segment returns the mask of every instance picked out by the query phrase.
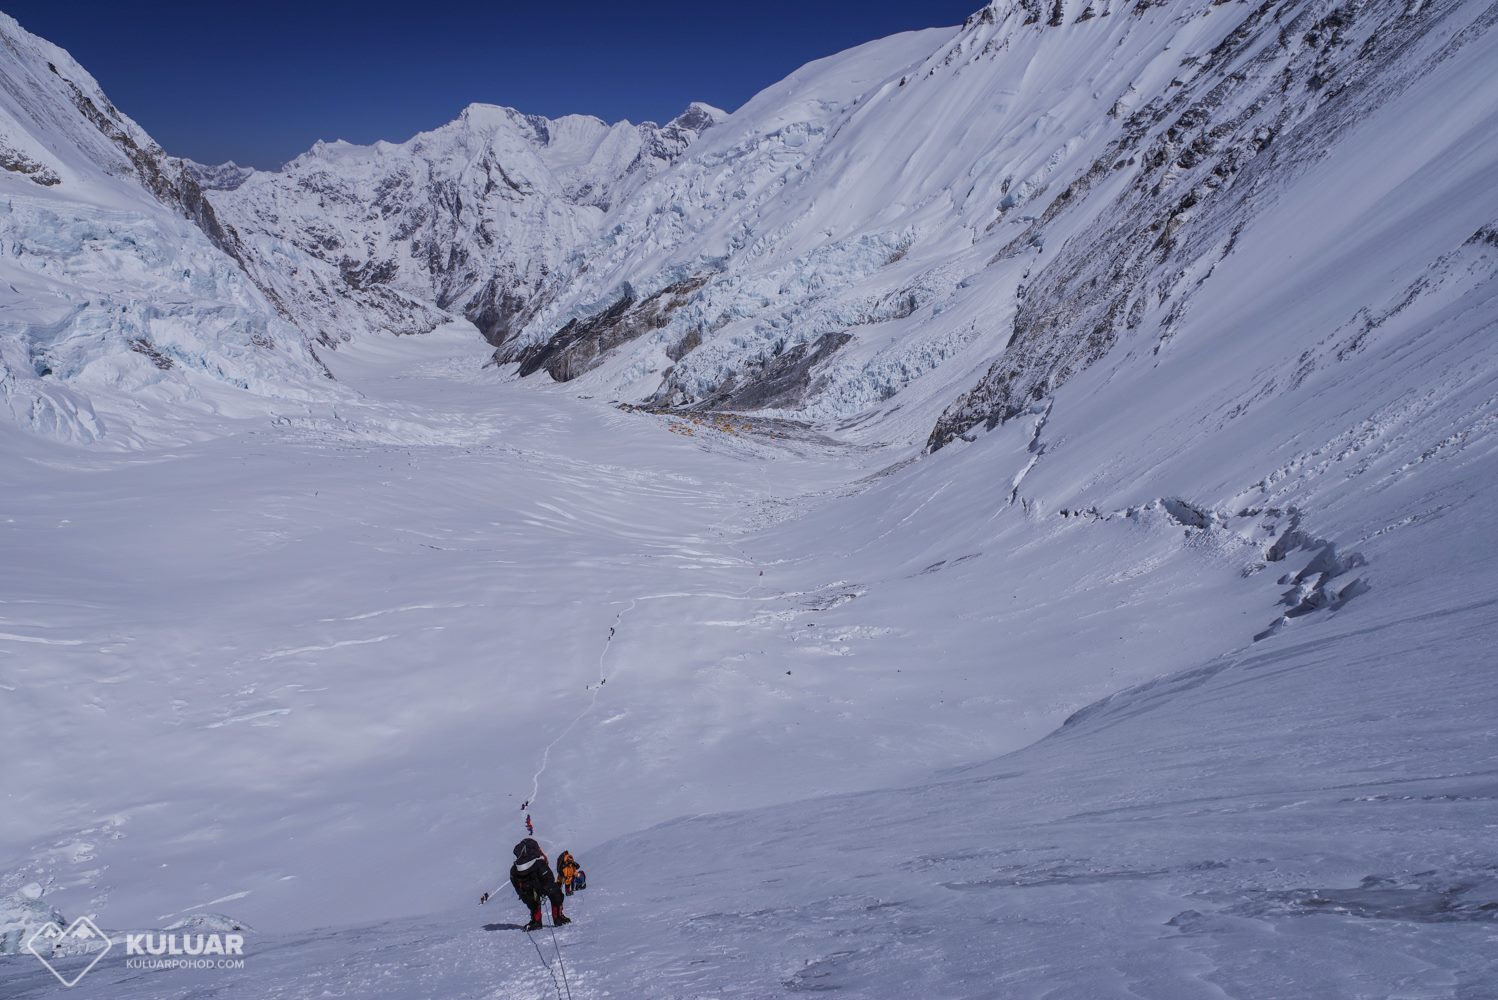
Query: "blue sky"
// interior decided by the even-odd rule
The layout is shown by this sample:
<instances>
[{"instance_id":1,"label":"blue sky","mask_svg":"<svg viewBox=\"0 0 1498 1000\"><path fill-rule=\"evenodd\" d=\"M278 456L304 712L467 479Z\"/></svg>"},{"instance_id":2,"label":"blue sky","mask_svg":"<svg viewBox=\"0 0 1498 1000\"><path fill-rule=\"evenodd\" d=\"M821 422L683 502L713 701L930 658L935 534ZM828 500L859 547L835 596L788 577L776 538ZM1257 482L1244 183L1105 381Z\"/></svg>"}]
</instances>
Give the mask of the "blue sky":
<instances>
[{"instance_id":1,"label":"blue sky","mask_svg":"<svg viewBox=\"0 0 1498 1000\"><path fill-rule=\"evenodd\" d=\"M399 140L452 119L469 102L505 104L548 116L586 112L606 119L667 120L694 99L731 109L809 60L897 31L958 23L983 0L758 0L752 3L662 2L616 3L570 0L541 4L458 2L269 2L245 3L64 0L0 0L0 7L32 31L66 48L99 80L108 95L171 152L211 163L229 159L274 168L320 139Z\"/></svg>"}]
</instances>

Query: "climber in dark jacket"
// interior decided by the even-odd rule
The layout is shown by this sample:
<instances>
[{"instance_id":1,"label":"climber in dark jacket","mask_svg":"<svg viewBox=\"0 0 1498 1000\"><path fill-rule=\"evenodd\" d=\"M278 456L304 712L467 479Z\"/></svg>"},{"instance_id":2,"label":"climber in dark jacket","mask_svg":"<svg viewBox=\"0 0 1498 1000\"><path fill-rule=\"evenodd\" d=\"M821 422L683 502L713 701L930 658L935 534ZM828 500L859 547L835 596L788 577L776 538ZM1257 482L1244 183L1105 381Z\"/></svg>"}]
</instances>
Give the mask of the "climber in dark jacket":
<instances>
[{"instance_id":1,"label":"climber in dark jacket","mask_svg":"<svg viewBox=\"0 0 1498 1000\"><path fill-rule=\"evenodd\" d=\"M530 920L524 929L530 931L543 927L541 903L543 898L550 898L553 926L561 926L572 922L563 912L564 893L553 874L546 856L535 839L527 837L514 846L515 863L510 870L510 881L519 898L530 911ZM488 901L487 892L480 902Z\"/></svg>"}]
</instances>

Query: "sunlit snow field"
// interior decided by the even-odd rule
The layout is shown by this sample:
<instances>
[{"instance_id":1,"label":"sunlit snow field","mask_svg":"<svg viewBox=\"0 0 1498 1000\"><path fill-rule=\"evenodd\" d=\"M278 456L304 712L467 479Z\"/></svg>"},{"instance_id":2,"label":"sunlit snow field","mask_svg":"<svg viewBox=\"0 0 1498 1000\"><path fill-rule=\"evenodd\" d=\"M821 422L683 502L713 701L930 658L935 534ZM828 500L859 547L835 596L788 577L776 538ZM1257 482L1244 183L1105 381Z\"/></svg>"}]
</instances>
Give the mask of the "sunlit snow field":
<instances>
[{"instance_id":1,"label":"sunlit snow field","mask_svg":"<svg viewBox=\"0 0 1498 1000\"><path fill-rule=\"evenodd\" d=\"M876 476L895 456L750 434L623 413L602 403L504 385L481 373L477 339L456 333L346 349L333 362L365 399L309 415L292 404L278 420L205 445L120 456L57 452L11 435L12 467L22 472L6 513L6 552L27 574L10 577L4 640L7 730L68 737L20 771L5 844L27 861L8 871L6 886L54 878L53 902L130 925L207 907L287 928L435 908L491 879L528 798L545 835L584 845L688 812L738 808L905 780L1031 742L1089 700L1215 651L1221 628L1247 635L1265 624L1277 590L1247 585L1176 543L1177 526L1100 531L1064 566L1044 547L1001 544L1028 531L1021 514L943 482ZM1171 581L1142 597L1132 577L1165 566ZM1244 609L1205 599L1200 587L1243 597ZM1143 662L1118 657L1121 646L1149 647Z\"/></svg>"},{"instance_id":2,"label":"sunlit snow field","mask_svg":"<svg viewBox=\"0 0 1498 1000\"><path fill-rule=\"evenodd\" d=\"M805 66L726 117L705 107L666 127L545 119L482 104L406 143L320 144L286 170L209 188L120 111L68 53L0 15L0 1000L65 992L21 944L36 927L90 915L108 932L249 925L244 970L142 970L112 952L68 996L95 998L766 998L825 992L860 999L1498 999L1497 536L1492 511L1498 468L1498 7L1482 1L1211 3L988 5L961 27L895 36ZM504 875L528 813L552 858L570 848L591 876L568 927L527 937Z\"/></svg>"},{"instance_id":3,"label":"sunlit snow field","mask_svg":"<svg viewBox=\"0 0 1498 1000\"><path fill-rule=\"evenodd\" d=\"M910 452L639 414L501 379L470 330L425 337L353 345L330 362L359 397L332 407L286 403L273 421L225 422L212 443L114 454L67 451L9 432L3 547L13 572L4 580L0 726L13 750L0 822L0 889L44 883L48 904L116 930L159 927L195 914L223 913L253 925L245 971L132 971L108 958L71 993L99 997L554 996L503 877L528 798L543 845L579 853L593 880L559 939L574 996L765 996L837 988L859 996L1109 996L1298 995L1318 983L1340 996L1476 996L1492 986L1498 883L1484 832L1495 827L1494 692L1485 640L1496 622L1482 525L1441 512L1492 471L1487 452L1391 483L1377 503L1324 475L1320 498L1344 509L1343 528L1408 502L1401 524L1366 524L1333 584L1354 596L1253 641L1284 613L1285 579L1325 556L1314 545L1265 567L1263 515L1193 530L1182 507L1146 502L1067 517L1037 498L1086 469L1097 480L1150 462L1112 455L1080 402L1068 425L1043 427L1068 457L1031 462L1035 421L1019 421L973 445L900 467ZM61 989L32 958L0 958L0 996L45 996ZM1091 708L1044 740L1075 711L1123 687L1177 675ZM1196 479L1244 453L1191 458Z\"/></svg>"}]
</instances>

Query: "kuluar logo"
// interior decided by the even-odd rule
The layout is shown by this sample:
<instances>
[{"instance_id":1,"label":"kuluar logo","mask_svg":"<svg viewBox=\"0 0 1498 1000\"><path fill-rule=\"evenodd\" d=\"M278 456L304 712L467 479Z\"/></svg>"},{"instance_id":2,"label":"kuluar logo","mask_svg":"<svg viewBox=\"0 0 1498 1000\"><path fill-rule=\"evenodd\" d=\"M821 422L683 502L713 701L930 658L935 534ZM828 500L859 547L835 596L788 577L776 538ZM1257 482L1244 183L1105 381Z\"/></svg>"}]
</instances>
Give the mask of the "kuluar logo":
<instances>
[{"instance_id":1,"label":"kuluar logo","mask_svg":"<svg viewBox=\"0 0 1498 1000\"><path fill-rule=\"evenodd\" d=\"M76 918L65 930L56 923L49 922L36 931L27 941L26 950L38 958L62 985L70 988L76 985L113 947L112 943L87 916ZM70 977L63 974L54 963L62 958L86 953L94 951L93 959Z\"/></svg>"}]
</instances>

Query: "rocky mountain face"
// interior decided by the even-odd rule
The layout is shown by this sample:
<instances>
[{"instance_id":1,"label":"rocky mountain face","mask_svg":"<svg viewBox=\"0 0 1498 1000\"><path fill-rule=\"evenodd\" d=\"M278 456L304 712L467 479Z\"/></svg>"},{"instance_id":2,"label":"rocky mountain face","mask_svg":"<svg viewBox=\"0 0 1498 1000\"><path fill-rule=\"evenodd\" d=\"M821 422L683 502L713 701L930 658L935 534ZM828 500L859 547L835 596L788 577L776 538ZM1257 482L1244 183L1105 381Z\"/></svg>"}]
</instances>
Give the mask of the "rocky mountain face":
<instances>
[{"instance_id":1,"label":"rocky mountain face","mask_svg":"<svg viewBox=\"0 0 1498 1000\"><path fill-rule=\"evenodd\" d=\"M546 281L531 315L497 358L564 379L589 376L620 398L664 408L760 409L849 431L925 441L930 449L1045 406L1076 374L1100 363L1153 365L1184 338L1217 336L1192 324L1194 305L1230 287L1258 286L1265 269L1240 247L1279 205L1308 206L1274 235L1273 246L1292 255L1354 237L1368 217L1316 210L1346 196L1315 171L1326 163L1381 157L1398 142L1402 114L1423 120L1430 135L1363 182L1368 204L1416 186L1456 155L1474 161L1462 138L1492 119L1439 78L1494 53L1493 6L1456 0L1378 4L1324 0L1197 3L997 0L956 29L898 36L814 63L762 93L611 214L605 233ZM1492 223L1490 199L1478 198L1456 230L1407 258L1382 246L1388 280L1418 296L1427 270ZM1278 322L1303 329L1298 338L1266 346L1280 372L1272 392L1301 384L1326 356L1303 300L1283 300ZM1370 265L1367 246L1320 259L1349 328L1361 328L1356 277ZM1284 286L1260 286L1261 302L1277 302Z\"/></svg>"},{"instance_id":2,"label":"rocky mountain face","mask_svg":"<svg viewBox=\"0 0 1498 1000\"><path fill-rule=\"evenodd\" d=\"M1077 372L1101 361L1120 345L1158 356L1186 328L1195 298L1214 289L1208 278L1235 253L1240 235L1272 205L1286 199L1310 166L1329 157L1380 109L1389 106L1469 45L1490 46L1496 8L1452 3L1267 3L1245 8L1242 19L1220 40L1189 52L1155 94L1126 91L1108 113L1119 126L1101 153L1054 182L1034 216L1008 229L997 259L1034 261L1031 275L1018 292L1007 347L975 386L944 411L929 439L935 449L979 425L991 428L1048 398ZM1471 230L1442 252L1473 240L1490 220L1474 205ZM1281 384L1298 386L1318 363L1309 350L1301 371ZM1367 330L1346 338L1349 349Z\"/></svg>"},{"instance_id":3,"label":"rocky mountain face","mask_svg":"<svg viewBox=\"0 0 1498 1000\"><path fill-rule=\"evenodd\" d=\"M0 133L0 177L21 205L124 187L196 227L211 248L250 278L257 323L332 347L356 335L421 334L454 317L470 319L518 375L585 380L588 392L659 410L749 410L817 425L855 439L903 441L935 449L1053 405L1060 389L1095 367L1149 370L1199 338L1265 336L1264 398L1299 386L1396 317L1413 320L1434 308L1432 294L1479 295L1479 283L1455 292L1450 270L1473 253L1498 212L1482 192L1468 197L1457 214L1409 219L1418 237L1370 247L1359 235L1436 180L1455 191L1493 166L1471 138L1493 124L1468 67L1493 56L1495 8L1469 0L1192 2L1182 0L995 0L958 27L894 36L812 63L764 91L731 116L699 104L664 126L534 116L473 104L453 122L400 143L321 143L275 173L173 159L114 107L76 62L10 23L1 35L19 57L3 73L11 114ZM1273 327L1205 329L1197 305L1247 287ZM1319 297L1298 295L1243 245L1249 239L1325 274ZM1373 310L1360 279L1372 266L1400 297ZM1353 212L1335 165L1380 162L1355 180L1362 200ZM54 342L29 325L22 339Z\"/></svg>"},{"instance_id":4,"label":"rocky mountain face","mask_svg":"<svg viewBox=\"0 0 1498 1000\"><path fill-rule=\"evenodd\" d=\"M476 103L447 125L400 143L320 143L279 171L213 176L211 201L245 245L245 268L268 294L282 302L304 331L325 344L336 344L361 331L422 334L455 314L469 319L496 345L506 340L537 289L581 245L598 236L609 208L668 166L723 113L697 104L666 125L609 124L581 115L552 120Z\"/></svg>"},{"instance_id":5,"label":"rocky mountain face","mask_svg":"<svg viewBox=\"0 0 1498 1000\"><path fill-rule=\"evenodd\" d=\"M16 417L31 428L75 440L128 440L127 419L104 421L93 403L106 397L124 406L144 388L199 400L208 383L282 399L335 392L312 345L334 346L356 335L422 334L456 317L466 317L497 344L509 337L537 288L583 244L599 236L607 212L675 160L724 113L696 103L668 124L610 124L578 115L554 121L492 106L471 105L452 123L398 144L321 143L276 173L172 157L109 100L89 74L61 49L0 16L0 194L5 201L0 223L0 305L0 389Z\"/></svg>"}]
</instances>

